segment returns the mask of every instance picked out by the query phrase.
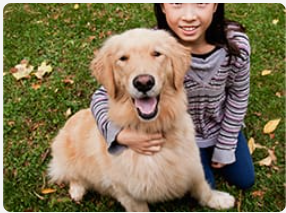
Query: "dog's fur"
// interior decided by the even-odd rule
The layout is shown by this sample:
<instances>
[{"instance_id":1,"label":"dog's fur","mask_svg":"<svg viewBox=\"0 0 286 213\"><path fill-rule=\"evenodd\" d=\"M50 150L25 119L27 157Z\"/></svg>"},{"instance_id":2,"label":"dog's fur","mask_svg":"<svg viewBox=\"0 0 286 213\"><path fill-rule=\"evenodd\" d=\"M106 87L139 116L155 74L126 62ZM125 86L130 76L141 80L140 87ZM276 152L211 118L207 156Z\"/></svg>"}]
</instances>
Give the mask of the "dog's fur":
<instances>
[{"instance_id":1,"label":"dog's fur","mask_svg":"<svg viewBox=\"0 0 286 213\"><path fill-rule=\"evenodd\" d=\"M122 128L129 128L135 131L149 133L164 133L165 142L160 152L150 156L138 154L129 148L116 155L108 153L106 141L98 130L96 123L89 109L81 110L69 119L52 144L52 152L53 158L49 166L49 173L52 181L69 183L71 197L77 201L81 200L86 189L92 188L101 193L110 195L117 199L128 211L148 211L148 203L162 201L183 196L186 192L190 192L201 204L217 209L231 208L234 204L234 198L227 193L211 190L205 179L200 159L198 147L195 142L193 124L190 116L187 112L186 97L183 86L184 75L190 64L190 51L181 45L171 36L167 32L158 30L136 29L112 37L107 40L91 64L91 68L98 81L106 88L109 96L109 110L108 114L110 121ZM159 97L157 105L157 113L151 118L146 119L139 115L134 102L134 98ZM155 85L147 94L143 94L136 90L133 84L134 78L142 74L152 76L155 81Z\"/></svg>"}]
</instances>

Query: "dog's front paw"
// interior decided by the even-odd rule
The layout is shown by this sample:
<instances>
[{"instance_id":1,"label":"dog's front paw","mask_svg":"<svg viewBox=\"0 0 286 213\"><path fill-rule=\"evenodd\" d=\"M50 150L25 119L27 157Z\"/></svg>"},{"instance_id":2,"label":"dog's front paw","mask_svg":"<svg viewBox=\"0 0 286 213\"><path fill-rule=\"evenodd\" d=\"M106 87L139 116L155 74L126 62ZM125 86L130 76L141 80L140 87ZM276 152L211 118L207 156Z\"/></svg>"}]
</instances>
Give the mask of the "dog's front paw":
<instances>
[{"instance_id":1,"label":"dog's front paw","mask_svg":"<svg viewBox=\"0 0 286 213\"><path fill-rule=\"evenodd\" d=\"M69 192L72 199L73 200L76 202L77 202L81 201L83 196L85 193L85 188L77 182L72 182L71 181L70 186Z\"/></svg>"},{"instance_id":2,"label":"dog's front paw","mask_svg":"<svg viewBox=\"0 0 286 213\"><path fill-rule=\"evenodd\" d=\"M231 195L225 192L224 192L213 190L212 193L212 195L210 199L207 203L206 205L211 208L219 210L232 208L234 206L235 202L235 198Z\"/></svg>"}]
</instances>

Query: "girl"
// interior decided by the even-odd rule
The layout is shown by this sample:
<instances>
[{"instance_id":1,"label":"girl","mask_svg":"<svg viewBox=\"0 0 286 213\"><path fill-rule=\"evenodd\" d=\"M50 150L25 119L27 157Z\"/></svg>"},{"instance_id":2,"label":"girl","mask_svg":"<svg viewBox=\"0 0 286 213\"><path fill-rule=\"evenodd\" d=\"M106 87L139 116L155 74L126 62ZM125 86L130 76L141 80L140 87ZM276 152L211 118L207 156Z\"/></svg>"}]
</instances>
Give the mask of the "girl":
<instances>
[{"instance_id":1,"label":"girl","mask_svg":"<svg viewBox=\"0 0 286 213\"><path fill-rule=\"evenodd\" d=\"M192 61L184 82L188 97L188 106L189 112L193 119L196 130L196 139L200 150L201 158L206 178L211 186L215 188L214 170L218 170L228 182L242 189L250 188L254 183L254 168L245 137L241 131L244 117L246 113L249 93L250 61L250 48L248 38L244 33L244 28L236 22L227 21L224 17L224 4L208 3L191 3L187 4L166 3L154 5L158 28L169 31L181 44L192 48ZM139 153L149 155L159 152L164 143L164 138L160 133L147 135L126 129L120 129L107 119L108 97L105 89L102 87L92 95L91 108L98 125L108 144L108 151L113 154L119 153L125 149L130 148Z\"/></svg>"}]
</instances>

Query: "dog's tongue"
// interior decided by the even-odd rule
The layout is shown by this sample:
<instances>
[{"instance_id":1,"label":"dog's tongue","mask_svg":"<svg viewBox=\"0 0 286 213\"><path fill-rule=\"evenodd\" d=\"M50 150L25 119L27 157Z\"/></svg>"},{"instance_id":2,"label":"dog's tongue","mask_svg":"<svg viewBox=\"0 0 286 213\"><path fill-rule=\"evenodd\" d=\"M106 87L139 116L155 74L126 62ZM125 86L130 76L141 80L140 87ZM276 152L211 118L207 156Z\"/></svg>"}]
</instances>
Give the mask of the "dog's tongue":
<instances>
[{"instance_id":1,"label":"dog's tongue","mask_svg":"<svg viewBox=\"0 0 286 213\"><path fill-rule=\"evenodd\" d=\"M152 113L156 110L157 100L156 98L144 98L140 99L135 99L135 107L139 109L141 113L146 114L144 115L148 115Z\"/></svg>"}]
</instances>

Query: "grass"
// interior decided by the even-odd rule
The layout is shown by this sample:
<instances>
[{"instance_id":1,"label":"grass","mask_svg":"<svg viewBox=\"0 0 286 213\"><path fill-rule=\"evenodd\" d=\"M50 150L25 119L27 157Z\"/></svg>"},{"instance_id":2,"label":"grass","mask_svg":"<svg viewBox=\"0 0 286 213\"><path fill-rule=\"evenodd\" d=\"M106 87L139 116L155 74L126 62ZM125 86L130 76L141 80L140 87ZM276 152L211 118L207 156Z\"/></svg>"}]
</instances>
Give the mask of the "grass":
<instances>
[{"instance_id":1,"label":"grass","mask_svg":"<svg viewBox=\"0 0 286 213\"><path fill-rule=\"evenodd\" d=\"M8 211L123 211L121 205L114 200L106 196L102 196L94 192L89 192L80 204L73 202L69 199L67 186L49 184L46 175L47 165L50 159L50 142L67 119L65 113L70 108L73 114L80 109L89 107L90 98L98 85L89 72L88 67L94 52L110 34L119 33L130 28L141 27L151 27L156 24L151 4L80 4L77 10L73 4L7 4L3 11L4 72L3 77L4 100L3 121L4 144L3 148L4 208ZM251 190L243 192L227 184L221 179L218 184L218 188L227 191L236 196L237 204L231 211L282 211L285 207L285 65L285 9L282 4L226 4L227 16L244 24L251 41L252 50L251 83L251 93L248 113L245 120L247 138L253 137L256 142L274 151L277 160L270 167L261 166L256 162L268 156L267 150L259 149L254 152L253 157L255 163L256 179L255 185ZM20 63L22 59L29 60L30 64L38 67L44 59L51 64L55 71L38 81L34 76L28 79L16 81L10 73L11 68ZM150 205L152 211L210 211L210 209L201 207L187 196L183 198L163 203ZM270 136L262 133L263 127L270 119L282 118L281 122L275 132ZM42 188L54 188L56 192L49 194L41 194ZM273 72L267 76L261 76L261 71L267 69ZM278 24L273 24L273 20L278 20ZM40 86L36 91L35 85Z\"/></svg>"}]
</instances>

